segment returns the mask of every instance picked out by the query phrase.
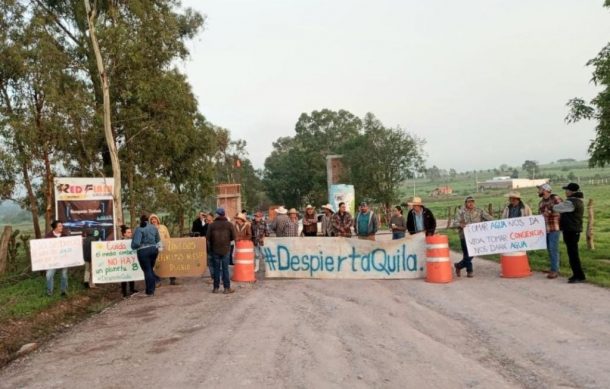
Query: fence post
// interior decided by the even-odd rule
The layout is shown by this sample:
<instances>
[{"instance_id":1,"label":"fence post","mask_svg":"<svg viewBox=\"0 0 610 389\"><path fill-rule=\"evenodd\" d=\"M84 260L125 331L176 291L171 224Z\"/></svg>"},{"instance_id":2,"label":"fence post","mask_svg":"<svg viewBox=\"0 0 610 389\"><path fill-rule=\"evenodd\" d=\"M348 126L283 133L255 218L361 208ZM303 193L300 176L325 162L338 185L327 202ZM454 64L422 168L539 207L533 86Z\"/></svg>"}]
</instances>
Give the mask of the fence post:
<instances>
[{"instance_id":1,"label":"fence post","mask_svg":"<svg viewBox=\"0 0 610 389\"><path fill-rule=\"evenodd\" d=\"M8 260L8 248L10 240L12 236L12 226L5 226L4 230L0 239L0 275L5 273L7 268Z\"/></svg>"},{"instance_id":2,"label":"fence post","mask_svg":"<svg viewBox=\"0 0 610 389\"><path fill-rule=\"evenodd\" d=\"M595 250L594 237L594 203L593 199L589 199L587 206L588 216L587 228L586 233L586 237L587 247L591 250Z\"/></svg>"},{"instance_id":3,"label":"fence post","mask_svg":"<svg viewBox=\"0 0 610 389\"><path fill-rule=\"evenodd\" d=\"M452 223L451 224L452 218L452 207L450 206L448 206L447 213L447 227L445 228L449 229L450 228Z\"/></svg>"}]
</instances>

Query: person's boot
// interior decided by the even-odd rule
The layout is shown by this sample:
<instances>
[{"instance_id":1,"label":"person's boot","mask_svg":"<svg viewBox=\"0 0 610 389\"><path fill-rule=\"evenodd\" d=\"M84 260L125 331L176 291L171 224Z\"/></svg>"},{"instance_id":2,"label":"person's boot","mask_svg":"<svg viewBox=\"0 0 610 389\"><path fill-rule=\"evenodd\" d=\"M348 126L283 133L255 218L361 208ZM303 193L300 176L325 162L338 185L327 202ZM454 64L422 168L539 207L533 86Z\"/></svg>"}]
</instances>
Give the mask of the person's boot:
<instances>
[{"instance_id":1,"label":"person's boot","mask_svg":"<svg viewBox=\"0 0 610 389\"><path fill-rule=\"evenodd\" d=\"M461 277L461 268L460 268L458 263L454 263L454 267L456 272L456 276L458 277Z\"/></svg>"},{"instance_id":2,"label":"person's boot","mask_svg":"<svg viewBox=\"0 0 610 389\"><path fill-rule=\"evenodd\" d=\"M219 293L219 288L214 288L212 292L212 293L216 294Z\"/></svg>"},{"instance_id":3,"label":"person's boot","mask_svg":"<svg viewBox=\"0 0 610 389\"><path fill-rule=\"evenodd\" d=\"M230 294L235 293L236 290L232 288L228 287L230 288L225 288L223 292L223 294Z\"/></svg>"},{"instance_id":4,"label":"person's boot","mask_svg":"<svg viewBox=\"0 0 610 389\"><path fill-rule=\"evenodd\" d=\"M467 272L467 277L469 278L473 278L474 276L472 270L471 272Z\"/></svg>"},{"instance_id":5,"label":"person's boot","mask_svg":"<svg viewBox=\"0 0 610 389\"><path fill-rule=\"evenodd\" d=\"M553 271L549 271L551 272L548 272L547 277L549 279L554 279L558 277L558 272Z\"/></svg>"}]
</instances>

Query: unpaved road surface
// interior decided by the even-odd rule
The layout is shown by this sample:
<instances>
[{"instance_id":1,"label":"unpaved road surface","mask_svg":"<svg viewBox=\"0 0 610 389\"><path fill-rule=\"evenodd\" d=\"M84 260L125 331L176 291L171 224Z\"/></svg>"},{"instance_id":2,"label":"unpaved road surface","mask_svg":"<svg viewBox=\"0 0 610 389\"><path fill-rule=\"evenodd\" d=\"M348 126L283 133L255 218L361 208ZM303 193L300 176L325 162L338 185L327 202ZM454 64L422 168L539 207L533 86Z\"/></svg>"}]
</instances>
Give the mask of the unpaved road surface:
<instances>
[{"instance_id":1,"label":"unpaved road surface","mask_svg":"<svg viewBox=\"0 0 610 389\"><path fill-rule=\"evenodd\" d=\"M161 287L154 298L132 297L76 326L35 352L0 370L0 388L96 388L105 387L165 388L268 387L315 388L339 387L360 388L377 387L400 388L494 388L516 387L539 388L610 388L610 291L586 284L568 285L565 278L549 281L540 272L526 279L503 279L498 277L499 264L476 259L474 279L460 278L449 284L430 284L421 280L367 281L295 280L262 280L254 284L237 285L238 291L232 295L211 295L211 286L198 279L183 280L182 285Z\"/></svg>"}]
</instances>

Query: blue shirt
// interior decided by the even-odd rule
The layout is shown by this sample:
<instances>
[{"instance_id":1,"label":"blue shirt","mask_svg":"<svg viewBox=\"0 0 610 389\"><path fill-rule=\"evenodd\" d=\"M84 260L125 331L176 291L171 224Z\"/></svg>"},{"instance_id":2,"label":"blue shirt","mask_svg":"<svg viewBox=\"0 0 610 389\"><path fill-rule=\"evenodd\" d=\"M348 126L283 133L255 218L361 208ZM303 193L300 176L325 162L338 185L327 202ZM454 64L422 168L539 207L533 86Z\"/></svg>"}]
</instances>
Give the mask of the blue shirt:
<instances>
[{"instance_id":1,"label":"blue shirt","mask_svg":"<svg viewBox=\"0 0 610 389\"><path fill-rule=\"evenodd\" d=\"M153 246L160 242L160 236L157 228L151 224L147 222L146 227L140 227L136 228L131 244L132 251L144 247L149 246Z\"/></svg>"},{"instance_id":2,"label":"blue shirt","mask_svg":"<svg viewBox=\"0 0 610 389\"><path fill-rule=\"evenodd\" d=\"M415 226L416 232L420 232L424 230L423 212L420 213L414 212L414 216Z\"/></svg>"},{"instance_id":3,"label":"blue shirt","mask_svg":"<svg viewBox=\"0 0 610 389\"><path fill-rule=\"evenodd\" d=\"M367 236L369 233L369 223L371 214L372 213L368 212L366 214L360 213L358 216L358 235L363 236Z\"/></svg>"}]
</instances>

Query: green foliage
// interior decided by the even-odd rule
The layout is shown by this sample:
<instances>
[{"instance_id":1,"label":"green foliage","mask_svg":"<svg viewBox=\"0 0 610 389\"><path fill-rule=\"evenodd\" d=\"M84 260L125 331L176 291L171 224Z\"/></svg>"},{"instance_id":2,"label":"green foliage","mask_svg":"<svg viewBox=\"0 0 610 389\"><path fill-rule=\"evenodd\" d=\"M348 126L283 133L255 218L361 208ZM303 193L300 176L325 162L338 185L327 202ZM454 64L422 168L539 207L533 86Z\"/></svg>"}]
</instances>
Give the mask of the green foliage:
<instances>
[{"instance_id":1,"label":"green foliage","mask_svg":"<svg viewBox=\"0 0 610 389\"><path fill-rule=\"evenodd\" d=\"M17 254L19 247L21 243L16 241L18 240L16 239L20 232L17 228L11 235L9 239L8 246L8 264L13 263L15 262L17 258Z\"/></svg>"},{"instance_id":2,"label":"green foliage","mask_svg":"<svg viewBox=\"0 0 610 389\"><path fill-rule=\"evenodd\" d=\"M568 123L576 122L582 120L593 120L597 122L595 138L591 142L588 149L590 157L589 162L591 167L599 166L602 167L610 162L610 116L610 43L599 52L597 56L587 62L587 66L593 66L592 82L597 86L601 87L602 90L588 103L581 98L572 98L567 104L570 110L565 119ZM605 7L610 7L610 1L606 0L604 4Z\"/></svg>"},{"instance_id":3,"label":"green foliage","mask_svg":"<svg viewBox=\"0 0 610 389\"><path fill-rule=\"evenodd\" d=\"M346 182L352 183L356 188L356 194L385 203L397 197L399 187L406 177L414 174L414 168L421 166L421 141L411 136L401 129L388 129L370 113L361 119L344 110L334 111L325 109L300 116L296 126L296 135L292 137L281 137L273 144L274 150L266 160L263 182L271 200L277 203L298 207L305 203L320 204L327 202L326 156L338 154L344 156L343 161L346 169L342 178Z\"/></svg>"},{"instance_id":4,"label":"green foliage","mask_svg":"<svg viewBox=\"0 0 610 389\"><path fill-rule=\"evenodd\" d=\"M538 176L539 170L538 162L536 161L531 160L527 160L522 164L522 169L528 172L530 180Z\"/></svg>"}]
</instances>

